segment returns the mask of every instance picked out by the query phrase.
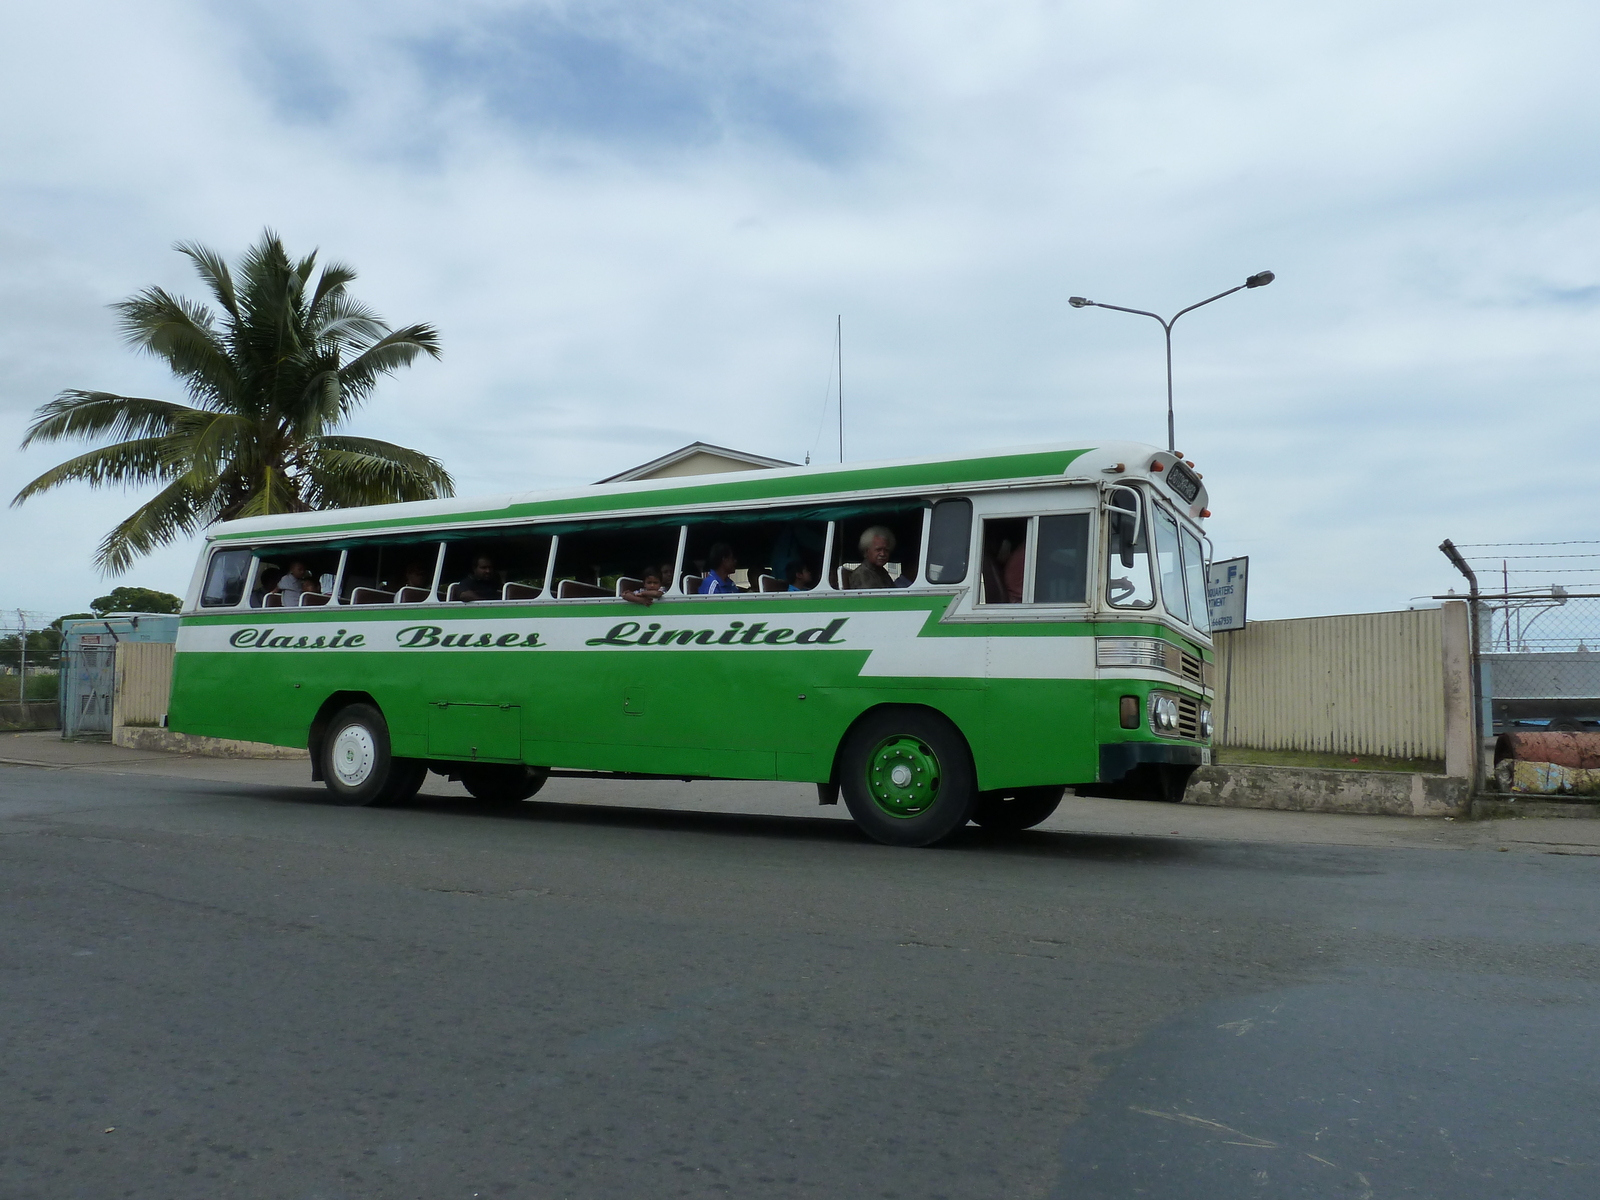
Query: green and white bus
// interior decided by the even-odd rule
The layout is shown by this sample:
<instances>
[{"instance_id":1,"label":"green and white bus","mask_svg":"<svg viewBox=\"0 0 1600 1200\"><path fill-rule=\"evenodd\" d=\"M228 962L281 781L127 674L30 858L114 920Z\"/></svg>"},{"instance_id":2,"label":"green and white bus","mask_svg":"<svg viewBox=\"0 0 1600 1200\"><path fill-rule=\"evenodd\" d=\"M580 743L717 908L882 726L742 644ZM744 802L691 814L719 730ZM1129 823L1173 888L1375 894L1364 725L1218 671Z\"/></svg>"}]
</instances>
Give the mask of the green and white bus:
<instances>
[{"instance_id":1,"label":"green and white bus","mask_svg":"<svg viewBox=\"0 0 1600 1200\"><path fill-rule=\"evenodd\" d=\"M431 768L485 800L526 800L552 775L811 781L824 804L842 798L865 833L891 845L929 845L971 820L992 828L1026 829L1051 815L1069 785L1079 793L1174 801L1210 753L1213 653L1205 611L1207 491L1191 464L1148 444L1112 443L1089 448L1048 445L972 455L604 484L578 489L262 517L223 523L209 532L180 621L168 726L182 733L309 748L313 774L348 804L399 803L414 795ZM735 593L699 594L713 553L736 556ZM666 594L643 605L638 584L655 574Z\"/></svg>"}]
</instances>

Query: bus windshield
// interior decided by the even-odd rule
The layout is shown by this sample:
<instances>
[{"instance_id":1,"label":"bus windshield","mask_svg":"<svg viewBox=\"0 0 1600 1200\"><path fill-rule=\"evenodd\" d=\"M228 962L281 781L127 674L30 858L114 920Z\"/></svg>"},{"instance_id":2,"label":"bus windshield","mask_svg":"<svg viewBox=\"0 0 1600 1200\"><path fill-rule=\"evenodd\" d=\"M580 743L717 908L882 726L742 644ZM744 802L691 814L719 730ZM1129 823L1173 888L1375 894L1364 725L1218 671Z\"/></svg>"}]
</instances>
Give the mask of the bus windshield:
<instances>
[{"instance_id":1,"label":"bus windshield","mask_svg":"<svg viewBox=\"0 0 1600 1200\"><path fill-rule=\"evenodd\" d=\"M1168 612L1179 621L1189 623L1189 608L1186 597L1177 523L1174 517L1163 508L1158 507L1153 514L1156 550L1163 599Z\"/></svg>"}]
</instances>

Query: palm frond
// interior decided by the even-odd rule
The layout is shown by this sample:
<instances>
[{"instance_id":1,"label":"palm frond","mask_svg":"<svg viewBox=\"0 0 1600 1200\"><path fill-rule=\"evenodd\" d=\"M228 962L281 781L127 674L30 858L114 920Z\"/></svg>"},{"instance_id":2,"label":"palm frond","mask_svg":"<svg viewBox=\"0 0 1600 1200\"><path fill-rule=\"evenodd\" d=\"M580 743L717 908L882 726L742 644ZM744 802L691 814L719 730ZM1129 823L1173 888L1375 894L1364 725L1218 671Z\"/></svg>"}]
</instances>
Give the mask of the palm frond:
<instances>
[{"instance_id":1,"label":"palm frond","mask_svg":"<svg viewBox=\"0 0 1600 1200\"><path fill-rule=\"evenodd\" d=\"M330 297L342 295L346 286L357 278L357 273L350 265L340 262L330 262L324 266L309 306L309 315L313 321L319 320L324 307Z\"/></svg>"},{"instance_id":2,"label":"palm frond","mask_svg":"<svg viewBox=\"0 0 1600 1200\"><path fill-rule=\"evenodd\" d=\"M437 332L430 324L416 324L393 331L339 369L344 396L343 407L346 414L360 403L382 377L410 364L423 352L436 359L441 355Z\"/></svg>"},{"instance_id":3,"label":"palm frond","mask_svg":"<svg viewBox=\"0 0 1600 1200\"><path fill-rule=\"evenodd\" d=\"M151 288L111 307L119 314L124 337L132 345L164 360L172 371L184 381L193 398L201 403L226 404L235 398L239 389L238 367L215 329L212 313L204 306L157 288Z\"/></svg>"},{"instance_id":4,"label":"palm frond","mask_svg":"<svg viewBox=\"0 0 1600 1200\"><path fill-rule=\"evenodd\" d=\"M258 425L249 418L238 414L194 411L176 423L167 448L168 461L175 468L181 468L199 479L218 479L231 465L249 461L257 455L262 441Z\"/></svg>"},{"instance_id":5,"label":"palm frond","mask_svg":"<svg viewBox=\"0 0 1600 1200\"><path fill-rule=\"evenodd\" d=\"M25 449L37 441L52 441L110 435L122 438L158 435L170 431L175 421L184 414L199 411L180 404L147 398L122 396L114 393L70 389L62 392L38 409L20 445Z\"/></svg>"},{"instance_id":6,"label":"palm frond","mask_svg":"<svg viewBox=\"0 0 1600 1200\"><path fill-rule=\"evenodd\" d=\"M318 342L345 350L362 351L389 334L391 330L371 309L347 294L339 293L329 299L319 313L313 314L312 327Z\"/></svg>"},{"instance_id":7,"label":"palm frond","mask_svg":"<svg viewBox=\"0 0 1600 1200\"><path fill-rule=\"evenodd\" d=\"M59 464L24 486L11 501L13 508L33 496L69 482L81 481L97 487L115 484L138 486L170 479L183 472L172 465L164 452L170 439L166 435L125 441L94 449Z\"/></svg>"},{"instance_id":8,"label":"palm frond","mask_svg":"<svg viewBox=\"0 0 1600 1200\"><path fill-rule=\"evenodd\" d=\"M140 556L202 528L216 519L215 503L196 487L187 475L174 481L109 532L97 548L95 563L107 575L121 574Z\"/></svg>"},{"instance_id":9,"label":"palm frond","mask_svg":"<svg viewBox=\"0 0 1600 1200\"><path fill-rule=\"evenodd\" d=\"M253 492L241 505L222 514L228 519L235 519L289 512L305 511L312 507L301 494L301 489L296 480L286 471L270 465L254 483Z\"/></svg>"},{"instance_id":10,"label":"palm frond","mask_svg":"<svg viewBox=\"0 0 1600 1200\"><path fill-rule=\"evenodd\" d=\"M180 241L174 245L174 249L192 259L198 273L222 307L236 322L239 318L238 302L232 275L225 260L213 250L197 242Z\"/></svg>"},{"instance_id":11,"label":"palm frond","mask_svg":"<svg viewBox=\"0 0 1600 1200\"><path fill-rule=\"evenodd\" d=\"M307 481L306 498L316 508L348 507L454 496L454 481L440 461L418 451L375 439L335 435L309 439L299 465Z\"/></svg>"}]
</instances>

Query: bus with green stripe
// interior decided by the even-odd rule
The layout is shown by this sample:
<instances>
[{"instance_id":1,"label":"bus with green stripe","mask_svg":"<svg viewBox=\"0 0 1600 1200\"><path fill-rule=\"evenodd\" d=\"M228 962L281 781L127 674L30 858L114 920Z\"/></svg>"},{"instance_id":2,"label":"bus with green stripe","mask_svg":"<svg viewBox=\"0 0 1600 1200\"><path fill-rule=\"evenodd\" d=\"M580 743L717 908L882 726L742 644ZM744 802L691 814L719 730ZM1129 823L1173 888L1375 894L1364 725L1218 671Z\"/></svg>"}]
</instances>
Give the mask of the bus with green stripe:
<instances>
[{"instance_id":1,"label":"bus with green stripe","mask_svg":"<svg viewBox=\"0 0 1600 1200\"><path fill-rule=\"evenodd\" d=\"M209 532L181 616L167 726L180 733L308 748L314 777L346 804L397 804L414 796L430 770L449 776L483 801L525 801L552 775L796 781L815 784L822 804L844 801L863 832L887 844L930 845L971 821L999 830L1030 828L1054 812L1065 792L1173 801L1210 753L1213 653L1206 615L1207 490L1189 462L1153 446L1123 442L997 450L965 456L623 482L556 491L267 516L221 523Z\"/></svg>"}]
</instances>

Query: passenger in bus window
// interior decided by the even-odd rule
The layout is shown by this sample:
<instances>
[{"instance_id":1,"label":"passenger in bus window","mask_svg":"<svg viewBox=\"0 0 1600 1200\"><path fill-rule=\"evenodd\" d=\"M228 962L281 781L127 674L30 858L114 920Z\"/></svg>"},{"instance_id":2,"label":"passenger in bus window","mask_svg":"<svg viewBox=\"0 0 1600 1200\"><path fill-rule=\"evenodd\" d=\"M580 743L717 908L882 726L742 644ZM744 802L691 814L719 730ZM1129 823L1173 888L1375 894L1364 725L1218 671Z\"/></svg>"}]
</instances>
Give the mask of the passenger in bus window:
<instances>
[{"instance_id":1,"label":"passenger in bus window","mask_svg":"<svg viewBox=\"0 0 1600 1200\"><path fill-rule=\"evenodd\" d=\"M412 561L405 566L405 581L403 586L408 587L426 589L431 586L433 570L421 562Z\"/></svg>"},{"instance_id":2,"label":"passenger in bus window","mask_svg":"<svg viewBox=\"0 0 1600 1200\"><path fill-rule=\"evenodd\" d=\"M790 563L786 571L787 591L811 591L816 585L816 574L810 566L802 561L797 560Z\"/></svg>"},{"instance_id":3,"label":"passenger in bus window","mask_svg":"<svg viewBox=\"0 0 1600 1200\"><path fill-rule=\"evenodd\" d=\"M473 570L457 585L455 599L459 601L475 601L499 599L501 590L492 558L486 555L480 555L475 558Z\"/></svg>"},{"instance_id":4,"label":"passenger in bus window","mask_svg":"<svg viewBox=\"0 0 1600 1200\"><path fill-rule=\"evenodd\" d=\"M846 584L847 590L888 589L896 586L895 580L888 573L885 566L896 545L896 538L891 530L881 525L874 525L865 530L858 541L863 562L847 575Z\"/></svg>"},{"instance_id":5,"label":"passenger in bus window","mask_svg":"<svg viewBox=\"0 0 1600 1200\"><path fill-rule=\"evenodd\" d=\"M716 543L711 548L707 556L708 570L699 588L699 595L735 594L740 590L733 581L733 575L738 566L736 554L728 543Z\"/></svg>"},{"instance_id":6,"label":"passenger in bus window","mask_svg":"<svg viewBox=\"0 0 1600 1200\"><path fill-rule=\"evenodd\" d=\"M298 606L301 593L315 590L308 568L301 560L290 561L288 571L281 576L276 590L283 596L283 607L293 607Z\"/></svg>"},{"instance_id":7,"label":"passenger in bus window","mask_svg":"<svg viewBox=\"0 0 1600 1200\"><path fill-rule=\"evenodd\" d=\"M1009 542L1002 542L1003 565L1002 578L1006 603L1022 603L1026 558L1025 548L1020 546L1012 549Z\"/></svg>"},{"instance_id":8,"label":"passenger in bus window","mask_svg":"<svg viewBox=\"0 0 1600 1200\"><path fill-rule=\"evenodd\" d=\"M279 581L283 574L281 569L271 565L263 564L260 569L256 586L250 602L252 607L263 607L267 595L277 592Z\"/></svg>"},{"instance_id":9,"label":"passenger in bus window","mask_svg":"<svg viewBox=\"0 0 1600 1200\"><path fill-rule=\"evenodd\" d=\"M646 569L642 583L638 588L623 590L620 597L626 601L647 607L657 600L662 599L664 594L660 573L654 569Z\"/></svg>"}]
</instances>

